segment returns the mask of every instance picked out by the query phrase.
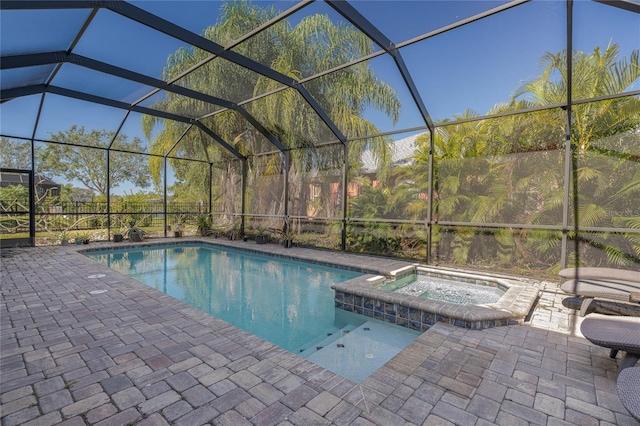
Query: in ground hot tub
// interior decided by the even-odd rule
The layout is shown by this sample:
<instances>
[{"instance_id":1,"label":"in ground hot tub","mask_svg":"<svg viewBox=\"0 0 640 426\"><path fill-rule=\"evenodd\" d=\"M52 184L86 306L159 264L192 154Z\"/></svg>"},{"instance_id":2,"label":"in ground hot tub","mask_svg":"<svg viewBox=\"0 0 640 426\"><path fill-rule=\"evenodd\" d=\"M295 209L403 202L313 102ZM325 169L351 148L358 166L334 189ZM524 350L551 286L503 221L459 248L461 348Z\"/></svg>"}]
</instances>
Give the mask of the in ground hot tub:
<instances>
[{"instance_id":1,"label":"in ground hot tub","mask_svg":"<svg viewBox=\"0 0 640 426\"><path fill-rule=\"evenodd\" d=\"M415 273L409 274L395 280L382 281L378 286L379 289L439 301L461 305L475 305L497 303L509 288L495 282L483 280L474 282L463 281L450 276L443 278L418 269Z\"/></svg>"},{"instance_id":2,"label":"in ground hot tub","mask_svg":"<svg viewBox=\"0 0 640 426\"><path fill-rule=\"evenodd\" d=\"M424 331L437 322L442 321L464 328L479 329L519 323L526 317L538 297L538 289L531 285L526 285L515 280L418 266L413 266L390 272L389 277L369 275L333 285L335 292L335 307L414 329Z\"/></svg>"}]
</instances>

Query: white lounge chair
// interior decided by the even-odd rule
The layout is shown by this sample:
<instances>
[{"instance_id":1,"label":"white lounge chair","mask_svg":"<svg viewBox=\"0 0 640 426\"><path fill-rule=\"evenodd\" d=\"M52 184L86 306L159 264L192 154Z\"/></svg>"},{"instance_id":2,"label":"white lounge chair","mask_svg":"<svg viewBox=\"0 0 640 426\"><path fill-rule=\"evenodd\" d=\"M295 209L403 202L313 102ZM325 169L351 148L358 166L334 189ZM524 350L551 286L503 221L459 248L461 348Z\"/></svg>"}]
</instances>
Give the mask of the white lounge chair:
<instances>
[{"instance_id":1,"label":"white lounge chair","mask_svg":"<svg viewBox=\"0 0 640 426\"><path fill-rule=\"evenodd\" d=\"M577 268L566 268L561 270L559 274L562 278L571 279L592 279L617 280L627 282L635 282L640 283L640 272L636 271L612 268L600 267L579 267Z\"/></svg>"},{"instance_id":2,"label":"white lounge chair","mask_svg":"<svg viewBox=\"0 0 640 426\"><path fill-rule=\"evenodd\" d=\"M640 303L640 282L629 281L609 279L594 279L580 278L566 281L560 287L565 293L581 297L582 301L579 315L584 316L594 299L603 299L629 303Z\"/></svg>"}]
</instances>

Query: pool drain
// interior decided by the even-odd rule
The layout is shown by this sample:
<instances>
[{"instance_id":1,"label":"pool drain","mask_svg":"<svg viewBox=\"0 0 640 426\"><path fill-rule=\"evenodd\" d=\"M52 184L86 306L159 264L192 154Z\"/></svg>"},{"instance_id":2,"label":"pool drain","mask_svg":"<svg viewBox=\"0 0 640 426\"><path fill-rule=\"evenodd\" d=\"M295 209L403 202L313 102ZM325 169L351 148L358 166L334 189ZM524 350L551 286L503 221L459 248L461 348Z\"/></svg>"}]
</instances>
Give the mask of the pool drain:
<instances>
[{"instance_id":1,"label":"pool drain","mask_svg":"<svg viewBox=\"0 0 640 426\"><path fill-rule=\"evenodd\" d=\"M366 354L365 357L368 359L373 359L374 357L374 355L369 353L370 354Z\"/></svg>"}]
</instances>

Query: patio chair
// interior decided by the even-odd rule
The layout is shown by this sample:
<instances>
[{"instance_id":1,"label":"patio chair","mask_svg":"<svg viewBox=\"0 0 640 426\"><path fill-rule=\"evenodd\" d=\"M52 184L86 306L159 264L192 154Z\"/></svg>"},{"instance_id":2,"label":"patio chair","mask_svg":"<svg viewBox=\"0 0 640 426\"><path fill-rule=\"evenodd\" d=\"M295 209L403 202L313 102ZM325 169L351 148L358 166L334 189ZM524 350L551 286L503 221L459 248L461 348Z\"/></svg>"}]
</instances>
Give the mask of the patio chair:
<instances>
[{"instance_id":1,"label":"patio chair","mask_svg":"<svg viewBox=\"0 0 640 426\"><path fill-rule=\"evenodd\" d=\"M581 331L584 337L591 342L596 345L610 349L610 357L615 358L620 350L625 352L625 355L620 366L620 372L628 367L633 367L640 358L640 317L618 316L610 316L595 314L584 319L581 324Z\"/></svg>"},{"instance_id":2,"label":"patio chair","mask_svg":"<svg viewBox=\"0 0 640 426\"><path fill-rule=\"evenodd\" d=\"M580 278L566 281L560 287L565 293L581 297L582 299L580 310L580 316L584 316L589 308L594 299L603 299L628 303L640 303L640 282L609 279L592 279Z\"/></svg>"},{"instance_id":3,"label":"patio chair","mask_svg":"<svg viewBox=\"0 0 640 426\"><path fill-rule=\"evenodd\" d=\"M600 267L579 267L577 268L566 268L561 270L559 274L562 278L571 279L596 279L628 281L640 283L640 272L636 271L612 268Z\"/></svg>"},{"instance_id":4,"label":"patio chair","mask_svg":"<svg viewBox=\"0 0 640 426\"><path fill-rule=\"evenodd\" d=\"M627 410L636 420L640 421L640 367L632 367L620 372L617 379L617 393L622 403Z\"/></svg>"}]
</instances>

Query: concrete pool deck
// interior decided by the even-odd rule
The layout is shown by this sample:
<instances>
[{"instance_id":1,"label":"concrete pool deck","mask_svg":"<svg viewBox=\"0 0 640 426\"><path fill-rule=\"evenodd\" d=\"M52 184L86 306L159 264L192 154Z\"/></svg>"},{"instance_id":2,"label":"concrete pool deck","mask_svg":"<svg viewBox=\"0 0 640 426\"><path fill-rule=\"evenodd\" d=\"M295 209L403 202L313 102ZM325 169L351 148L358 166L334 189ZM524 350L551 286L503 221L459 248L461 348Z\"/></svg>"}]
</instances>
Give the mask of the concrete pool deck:
<instances>
[{"instance_id":1,"label":"concrete pool deck","mask_svg":"<svg viewBox=\"0 0 640 426\"><path fill-rule=\"evenodd\" d=\"M469 330L438 322L362 384L356 384L119 273L78 253L76 245L2 250L1 264L2 298L1 306L0 403L2 425L90 425L141 425L309 425L313 424L364 425L459 424L637 425L620 403L615 387L619 360L609 359L609 350L589 344L579 333L580 318L562 305L556 282L530 283L541 289L541 298L527 323L480 330ZM240 241L212 240L216 243L283 254L341 265L346 262L372 265L372 269L398 269L409 262L299 248L289 249ZM82 248L108 248L110 243L93 243Z\"/></svg>"}]
</instances>

